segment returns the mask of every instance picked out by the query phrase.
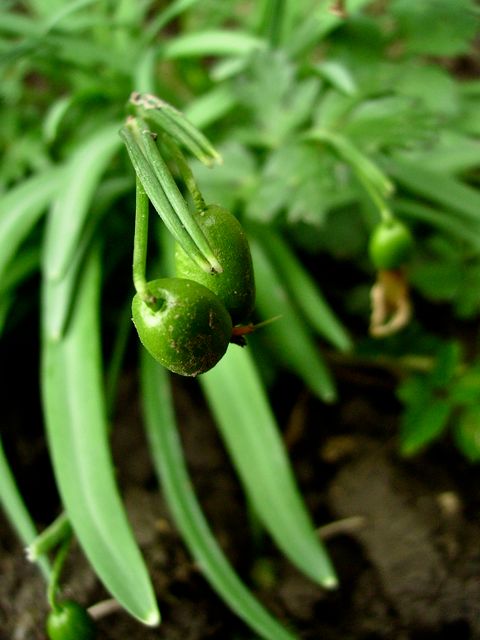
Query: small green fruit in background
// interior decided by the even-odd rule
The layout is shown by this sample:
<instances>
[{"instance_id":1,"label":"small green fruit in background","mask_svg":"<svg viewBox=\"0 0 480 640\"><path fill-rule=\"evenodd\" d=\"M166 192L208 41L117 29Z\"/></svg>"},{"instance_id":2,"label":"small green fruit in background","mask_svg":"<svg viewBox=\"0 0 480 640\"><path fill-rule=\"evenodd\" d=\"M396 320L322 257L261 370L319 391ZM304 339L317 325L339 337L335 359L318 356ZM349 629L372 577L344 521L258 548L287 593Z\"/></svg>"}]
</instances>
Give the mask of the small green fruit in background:
<instances>
[{"instance_id":1,"label":"small green fruit in background","mask_svg":"<svg viewBox=\"0 0 480 640\"><path fill-rule=\"evenodd\" d=\"M215 294L200 283L191 280L179 278L165 278L149 282L147 286L149 292L157 302L148 305L137 293L132 300L132 310L133 320L142 344L156 360L171 371L184 376L195 376L211 369L222 357L226 351L232 334L232 324L230 316L225 307Z\"/></svg>"},{"instance_id":2,"label":"small green fruit in background","mask_svg":"<svg viewBox=\"0 0 480 640\"><path fill-rule=\"evenodd\" d=\"M253 310L255 299L255 290L253 266L247 237L241 225L234 215L227 210L216 205L209 205L206 209L197 215L197 220L210 243L215 256L223 267L223 273L217 274L210 274L205 272L196 265L179 245L176 246L176 273L179 277L191 279L204 285L216 294L223 303L230 314L234 325L246 322Z\"/></svg>"},{"instance_id":3,"label":"small green fruit in background","mask_svg":"<svg viewBox=\"0 0 480 640\"><path fill-rule=\"evenodd\" d=\"M79 604L73 601L67 600L59 604L57 608L51 611L48 616L46 626L47 633L50 640L93 640L96 636L96 631L94 622L86 610Z\"/></svg>"},{"instance_id":4,"label":"small green fruit in background","mask_svg":"<svg viewBox=\"0 0 480 640\"><path fill-rule=\"evenodd\" d=\"M369 256L374 266L378 269L385 270L389 270L398 268L408 260L413 248L413 239L410 231L407 226L397 220L393 219L388 221L383 221L376 226L371 235L369 243Z\"/></svg>"}]
</instances>

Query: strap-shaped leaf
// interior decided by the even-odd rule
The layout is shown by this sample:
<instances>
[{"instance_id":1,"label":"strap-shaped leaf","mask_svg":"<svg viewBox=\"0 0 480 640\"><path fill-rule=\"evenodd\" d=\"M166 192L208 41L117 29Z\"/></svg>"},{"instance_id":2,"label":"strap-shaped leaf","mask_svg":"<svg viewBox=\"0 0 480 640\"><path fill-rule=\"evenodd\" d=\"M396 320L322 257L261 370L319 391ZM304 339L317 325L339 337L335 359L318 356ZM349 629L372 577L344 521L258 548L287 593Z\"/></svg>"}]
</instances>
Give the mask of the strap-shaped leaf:
<instances>
[{"instance_id":1,"label":"strap-shaped leaf","mask_svg":"<svg viewBox=\"0 0 480 640\"><path fill-rule=\"evenodd\" d=\"M131 532L115 481L113 465L108 443L103 391L98 310L97 306L100 287L100 272L98 256L94 251L83 271L68 328L62 339L56 342L43 338L42 369L42 392L49 447L56 479L66 512L80 543L93 567L105 586L129 613L148 625L156 625L160 620L152 587L142 557Z\"/></svg>"},{"instance_id":2,"label":"strap-shaped leaf","mask_svg":"<svg viewBox=\"0 0 480 640\"><path fill-rule=\"evenodd\" d=\"M299 313L292 299L262 246L258 241L251 241L251 248L254 266L256 285L256 308L264 320L280 317L262 329L263 337L279 361L298 375L313 392L321 399L326 402L333 402L336 398L336 391L333 379L312 336L311 331Z\"/></svg>"},{"instance_id":3,"label":"strap-shaped leaf","mask_svg":"<svg viewBox=\"0 0 480 640\"><path fill-rule=\"evenodd\" d=\"M58 280L67 270L76 248L91 207L92 199L100 179L115 152L122 145L118 134L119 124L115 123L98 130L77 148L75 152L71 155L61 187L58 192L48 219L44 260L44 267L47 277Z\"/></svg>"},{"instance_id":4,"label":"strap-shaped leaf","mask_svg":"<svg viewBox=\"0 0 480 640\"><path fill-rule=\"evenodd\" d=\"M268 253L288 291L294 301L312 327L338 349L345 351L351 349L352 345L350 337L328 304L318 286L280 234L269 227L264 230L257 225L256 229L263 241L262 245Z\"/></svg>"},{"instance_id":5,"label":"strap-shaped leaf","mask_svg":"<svg viewBox=\"0 0 480 640\"><path fill-rule=\"evenodd\" d=\"M212 586L234 611L262 637L268 640L294 640L294 636L281 626L262 606L253 596L241 581L229 563L211 532L194 493L186 467L179 437L177 431L167 372L142 349L142 395L144 403L145 424L151 452L161 486L178 527L188 547L202 569L203 573Z\"/></svg>"},{"instance_id":6,"label":"strap-shaped leaf","mask_svg":"<svg viewBox=\"0 0 480 640\"><path fill-rule=\"evenodd\" d=\"M5 273L5 269L23 241L45 210L61 183L62 177L62 172L56 168L46 170L23 182L18 187L14 187L0 198L0 281L2 281Z\"/></svg>"},{"instance_id":7,"label":"strap-shaped leaf","mask_svg":"<svg viewBox=\"0 0 480 640\"><path fill-rule=\"evenodd\" d=\"M262 39L245 32L228 30L212 30L193 33L188 33L177 37L168 42L163 49L163 54L165 58L172 59L189 57L208 56L222 56L227 55L244 56L249 54L258 49L265 48L266 42Z\"/></svg>"},{"instance_id":8,"label":"strap-shaped leaf","mask_svg":"<svg viewBox=\"0 0 480 640\"><path fill-rule=\"evenodd\" d=\"M337 580L329 558L316 533L307 510L296 485L295 479L262 383L248 350L231 345L226 355L215 368L199 377L223 438L247 494L263 524L284 554L306 575L327 588L336 587Z\"/></svg>"},{"instance_id":9,"label":"strap-shaped leaf","mask_svg":"<svg viewBox=\"0 0 480 640\"><path fill-rule=\"evenodd\" d=\"M465 184L456 178L424 167L419 163L403 159L383 158L382 164L393 178L408 190L448 209L462 221L473 223L476 227L480 222L480 196L479 191Z\"/></svg>"},{"instance_id":10,"label":"strap-shaped leaf","mask_svg":"<svg viewBox=\"0 0 480 640\"><path fill-rule=\"evenodd\" d=\"M0 503L4 510L11 524L17 532L20 538L25 545L29 544L36 538L37 534L36 527L20 494L13 474L11 470L3 448L1 440L0 441ZM50 572L50 567L47 559L41 558L38 563L45 577L48 579Z\"/></svg>"},{"instance_id":11,"label":"strap-shaped leaf","mask_svg":"<svg viewBox=\"0 0 480 640\"><path fill-rule=\"evenodd\" d=\"M114 201L132 187L130 179L122 177L117 177L104 181L95 193L95 203L91 208L91 212L77 244L73 250L68 267L61 277L56 279L45 278L42 291L43 301L42 308L46 316L42 318L43 330L48 339L57 340L61 337L67 324L72 302L77 284L78 277L85 257L100 219L109 209Z\"/></svg>"}]
</instances>

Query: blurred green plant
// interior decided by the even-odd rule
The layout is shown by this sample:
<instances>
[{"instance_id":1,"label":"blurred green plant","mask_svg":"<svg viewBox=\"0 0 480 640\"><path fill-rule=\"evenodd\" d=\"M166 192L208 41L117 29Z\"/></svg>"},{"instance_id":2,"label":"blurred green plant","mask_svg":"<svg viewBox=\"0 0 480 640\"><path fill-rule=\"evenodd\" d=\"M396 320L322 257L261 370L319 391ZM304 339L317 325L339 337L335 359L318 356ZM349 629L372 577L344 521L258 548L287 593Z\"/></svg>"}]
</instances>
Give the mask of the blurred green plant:
<instances>
[{"instance_id":1,"label":"blurred green plant","mask_svg":"<svg viewBox=\"0 0 480 640\"><path fill-rule=\"evenodd\" d=\"M442 302L459 322L475 318L479 308L480 196L477 189L480 146L478 60L471 54L480 16L474 0L393 0L388 3L348 0L342 6L329 0L263 0L259 3L178 0L169 3L101 0L11 0L0 7L0 143L4 153L0 171L0 327L6 339L19 326L24 308L41 323L42 387L47 439L62 502L74 533L100 579L130 614L147 624L157 624L159 616L153 588L119 496L109 444L109 424L127 343L128 323L112 324L111 317L125 317L133 291L119 275L132 260L135 175L142 171L142 155L126 155L118 132L132 108L128 96L153 94L180 109L180 122L168 110L155 113L134 103L133 112L161 131L174 126L205 200L230 209L242 221L251 241L258 290L255 321L284 316L250 338L247 352L231 347L219 365L200 382L251 505L282 551L305 573L324 587L335 586L336 577L297 488L269 402L267 381L284 370L291 372L323 402L334 402L338 394L324 345L347 353L352 366L363 348L380 366L386 352L399 361L428 355L426 370L410 369L397 391L405 407L400 429L401 451L413 455L452 425L455 443L472 462L480 457L478 358L438 335L434 348L420 318L414 318L414 332L376 341L358 332L358 325L368 327L369 302L366 293L375 276L367 251L369 236L382 217L395 216L409 227L417 242L405 271L414 295L434 305ZM153 462L179 530L210 581L230 606L263 638L294 638L256 601L220 551L193 493L178 442L167 374L142 355L142 400ZM25 544L36 546L34 525L22 500L2 448L0 499ZM184 176L168 153L165 163L173 210L184 221L175 228L180 235L190 213ZM47 528L38 553L45 575L51 575L46 555L62 543L61 527ZM338 295L334 265L344 265L362 281ZM41 272L41 308L21 296L23 286ZM163 275L170 275L169 238L158 245ZM198 259L210 260L207 247L200 245ZM212 169L204 165L222 156L223 164ZM319 254L328 270L315 267Z\"/></svg>"}]
</instances>

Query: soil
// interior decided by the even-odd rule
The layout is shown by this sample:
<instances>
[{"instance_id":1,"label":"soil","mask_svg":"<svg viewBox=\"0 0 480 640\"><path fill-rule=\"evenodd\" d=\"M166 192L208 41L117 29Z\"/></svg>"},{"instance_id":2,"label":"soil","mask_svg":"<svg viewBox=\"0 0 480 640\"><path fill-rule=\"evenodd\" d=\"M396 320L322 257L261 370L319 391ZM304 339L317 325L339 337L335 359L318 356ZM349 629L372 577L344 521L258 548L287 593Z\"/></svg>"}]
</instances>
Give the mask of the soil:
<instances>
[{"instance_id":1,"label":"soil","mask_svg":"<svg viewBox=\"0 0 480 640\"><path fill-rule=\"evenodd\" d=\"M399 457L396 439L399 408L394 396L394 380L380 370L366 369L354 372L337 365L341 402L326 408L287 375L280 379L273 390L274 406L303 495L333 558L342 585L336 592L327 593L301 575L287 562L247 515L243 494L195 382L176 379L175 396L187 461L200 500L220 543L242 577L275 615L297 630L303 640L396 640L440 638L480 638L480 577L479 470L467 464L446 439L410 461ZM141 428L137 399L137 382L133 374L123 379L113 435L114 456L127 509L152 576L164 623L156 630L143 627L121 611L114 612L99 621L99 639L154 640L252 639L253 635L228 609L210 588L182 543L158 489ZM47 610L44 584L36 569L26 561L23 550L4 518L0 522L0 640L44 640L43 626ZM41 528L57 514L59 507L45 449L35 402L12 405L4 441L22 489ZM64 594L87 605L109 597L93 575L79 548L75 548L66 570ZM25 435L18 438L20 424Z\"/></svg>"}]
</instances>

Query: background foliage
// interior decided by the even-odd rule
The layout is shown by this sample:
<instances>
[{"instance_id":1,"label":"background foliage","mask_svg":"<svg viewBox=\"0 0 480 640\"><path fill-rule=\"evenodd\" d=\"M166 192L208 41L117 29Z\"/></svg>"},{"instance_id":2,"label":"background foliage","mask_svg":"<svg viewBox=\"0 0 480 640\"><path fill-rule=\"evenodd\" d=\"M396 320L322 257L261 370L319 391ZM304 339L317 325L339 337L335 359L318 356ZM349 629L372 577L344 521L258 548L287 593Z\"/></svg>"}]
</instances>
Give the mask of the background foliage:
<instances>
[{"instance_id":1,"label":"background foliage","mask_svg":"<svg viewBox=\"0 0 480 640\"><path fill-rule=\"evenodd\" d=\"M480 458L479 372L476 321L480 307L480 196L477 189L480 154L478 7L472 0L348 0L346 18L331 12L332 1L262 2L177 0L173 2L28 0L3 3L0 9L0 141L4 156L0 169L0 325L4 341L24 327L25 317L38 317L41 325L42 378L47 434L63 501L84 549L93 549L109 524L118 518L116 550L136 571L144 596L124 593L118 565L102 567L100 552L89 558L125 608L144 621L156 621L153 594L117 494L108 445L108 420L114 413L116 387L125 360L130 321L134 176L118 135L131 91L152 92L182 110L222 154L223 164L213 170L192 159L192 167L207 200L230 208L242 221L251 238L258 287L256 320L283 316L249 340L248 356L236 353L201 383L257 515L285 552L300 530L307 547L291 553L306 572L312 558L319 562L316 578L325 584L331 576L285 459L279 463L285 482L284 506L299 530L277 521L275 507L265 506L277 494L271 481L278 435L267 400L268 387L283 370L298 377L321 401L334 402L338 393L328 360L340 359L353 368L368 361L399 375L398 397L405 408L400 421L399 448L409 456L448 432L459 449L472 463ZM412 228L416 248L407 269L415 311L410 325L399 334L378 341L368 336L369 290L376 277L365 247L384 205ZM175 495L174 469L182 455L174 446L166 460L156 461L179 523L195 554L205 552L205 524L190 497ZM215 556L208 566L225 598L265 637L281 637L273 621L236 593L229 569ZM25 542L32 542L34 531L3 458L2 502ZM169 273L170 242L158 224L152 236L152 276ZM168 381L144 364L146 423L155 422L149 375L157 377L168 399ZM256 394L263 427L246 437L254 413L248 396ZM229 409L218 399L236 382ZM93 513L83 533L79 529L84 509ZM256 450L262 452L254 468L246 463ZM38 366L22 354L24 367ZM95 520L110 510L109 520Z\"/></svg>"}]
</instances>

